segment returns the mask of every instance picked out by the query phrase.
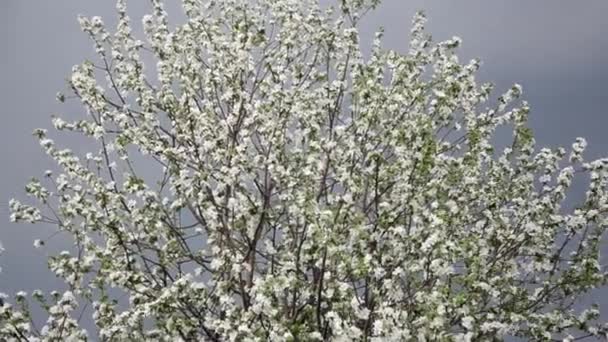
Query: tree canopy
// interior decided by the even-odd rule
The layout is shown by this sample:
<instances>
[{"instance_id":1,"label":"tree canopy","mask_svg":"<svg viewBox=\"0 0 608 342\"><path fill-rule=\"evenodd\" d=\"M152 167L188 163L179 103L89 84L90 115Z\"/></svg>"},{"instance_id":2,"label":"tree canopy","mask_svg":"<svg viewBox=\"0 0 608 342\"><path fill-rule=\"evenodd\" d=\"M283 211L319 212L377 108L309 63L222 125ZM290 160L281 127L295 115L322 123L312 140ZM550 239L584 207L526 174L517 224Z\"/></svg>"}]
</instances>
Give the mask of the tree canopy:
<instances>
[{"instance_id":1,"label":"tree canopy","mask_svg":"<svg viewBox=\"0 0 608 342\"><path fill-rule=\"evenodd\" d=\"M68 82L70 94L57 94L58 101L78 101L84 109L83 117L73 122L54 116L53 127L90 138L99 148L83 155L57 145L45 128L34 132L44 150L59 166L25 187L35 204L11 200L11 221L53 224L74 246L49 258L49 269L65 281L68 291L3 294L0 309L0 339L14 341L137 341L142 340L279 341L350 340L487 341L516 337L533 340L600 338L608 333L596 306L583 307L579 299L607 282L600 260L602 236L608 224L608 159L589 161L582 156L587 142L579 137L570 148L538 148L526 120L530 111L518 84L501 96L493 96L492 85L476 82L479 60L461 63L456 54L460 38L434 43L424 29L424 14L415 15L408 52L402 53L382 48L380 31L366 57L357 26L365 13L379 4L378 0L343 0L325 9L315 0L182 0L186 21L171 26L161 0L152 0L152 13L142 18L145 37L135 37L124 0L117 1L118 26L110 32L100 17L78 18L82 28L93 40L99 59L75 66ZM580 203L564 205L574 177L588 179L586 195ZM30 306L38 305L47 313L45 322L33 322ZM503 147L496 140L497 129L512 132L512 140ZM43 240L36 240L35 247L46 248Z\"/></svg>"}]
</instances>

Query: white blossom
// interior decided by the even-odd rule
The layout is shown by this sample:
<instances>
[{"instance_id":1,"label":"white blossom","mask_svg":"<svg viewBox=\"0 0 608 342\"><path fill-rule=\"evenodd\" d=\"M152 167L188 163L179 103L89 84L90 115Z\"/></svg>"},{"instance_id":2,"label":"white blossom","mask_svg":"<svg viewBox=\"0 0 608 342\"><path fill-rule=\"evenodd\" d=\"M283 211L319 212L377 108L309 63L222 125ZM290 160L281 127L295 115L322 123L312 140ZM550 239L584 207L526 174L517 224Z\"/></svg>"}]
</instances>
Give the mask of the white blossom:
<instances>
[{"instance_id":1,"label":"white blossom","mask_svg":"<svg viewBox=\"0 0 608 342\"><path fill-rule=\"evenodd\" d=\"M570 150L537 147L526 119L531 107L520 99L523 89L517 84L495 100L491 84L477 83L478 59L462 64L457 57L458 37L434 44L424 27L426 18L421 12L415 16L407 55L382 48L382 31L376 35L368 58L359 37L359 20L380 0L345 0L323 9L316 0L183 0L184 21L172 22L161 0L152 0L150 12L142 18L143 36L134 28L124 0L117 0L117 21L79 17L81 28L91 38L98 58L74 66L68 81L69 94L57 94L59 102L79 101L83 115L73 121L53 116L54 129L80 135L96 144L94 150L66 149L46 129L33 130L43 150L57 163L57 170L44 172L44 180L32 179L24 189L32 202L10 200L11 221L55 225L62 236L72 238L73 247L48 257L49 269L66 283L67 292L33 292L31 304L24 291L11 296L0 294L0 340L62 341L103 340L136 341L260 341L264 340L479 341L517 337L528 340L574 339L582 335L604 336L608 331L596 309L571 310L570 302L607 283L599 252L608 222L608 159L584 160L585 140L578 137ZM564 205L570 187L579 175L589 176L588 188L580 205ZM493 144L498 130L513 130L513 142L501 150ZM48 318L43 322L30 322L30 305L39 305ZM95 323L96 329L85 331L81 315ZM35 239L34 247L41 247L45 240Z\"/></svg>"}]
</instances>

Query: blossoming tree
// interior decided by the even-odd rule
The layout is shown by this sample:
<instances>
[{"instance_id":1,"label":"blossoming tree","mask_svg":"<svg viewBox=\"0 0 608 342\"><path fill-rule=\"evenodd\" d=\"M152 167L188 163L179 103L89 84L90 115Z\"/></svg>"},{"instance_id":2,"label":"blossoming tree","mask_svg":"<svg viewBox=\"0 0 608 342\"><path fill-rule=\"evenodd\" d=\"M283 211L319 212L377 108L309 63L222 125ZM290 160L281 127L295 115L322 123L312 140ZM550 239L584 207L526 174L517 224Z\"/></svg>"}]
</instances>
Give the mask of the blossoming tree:
<instances>
[{"instance_id":1,"label":"blossoming tree","mask_svg":"<svg viewBox=\"0 0 608 342\"><path fill-rule=\"evenodd\" d=\"M142 18L145 38L138 40L132 32L124 0L117 1L118 27L110 32L99 17L79 18L82 29L92 37L99 58L74 67L69 83L71 95L58 94L58 101L77 100L87 113L75 123L53 118L56 130L76 132L96 142L100 148L82 156L56 145L43 128L35 131L42 147L58 164L59 173L47 171L42 181L34 180L25 187L37 205L11 200L12 221L52 223L74 242L72 249L49 257L49 268L66 282L67 292L5 294L0 309L0 339L14 341L98 340L103 341L175 340L244 341L384 340L457 341L501 340L510 336L533 340L601 338L608 330L599 320L598 307L582 307L578 299L607 281L600 261L601 237L608 223L608 160L587 161L582 157L586 142L579 138L570 150L537 148L527 123L528 105L519 99L522 89L517 85L493 102L490 84L478 84L474 78L480 62L460 63L455 54L459 38L434 44L424 30L424 15L418 14L414 20L409 51L404 54L382 49L378 33L368 59L362 55L357 26L362 15L380 0L344 0L325 10L314 0L182 0L187 20L172 30L160 0L153 0L153 13ZM590 175L585 200L569 209L563 205L574 176ZM513 131L513 142L500 149L493 139L497 128ZM35 323L29 310L37 304L49 315L47 321ZM93 328L85 329L85 312Z\"/></svg>"}]
</instances>

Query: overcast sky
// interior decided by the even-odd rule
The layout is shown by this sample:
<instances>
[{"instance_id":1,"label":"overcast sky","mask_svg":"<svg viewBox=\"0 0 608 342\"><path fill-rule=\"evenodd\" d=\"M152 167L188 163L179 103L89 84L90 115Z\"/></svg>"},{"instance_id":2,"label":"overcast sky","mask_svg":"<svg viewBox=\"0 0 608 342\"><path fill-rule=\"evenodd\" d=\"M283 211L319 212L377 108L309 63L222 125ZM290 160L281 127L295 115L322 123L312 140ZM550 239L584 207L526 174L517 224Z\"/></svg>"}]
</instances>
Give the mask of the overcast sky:
<instances>
[{"instance_id":1,"label":"overcast sky","mask_svg":"<svg viewBox=\"0 0 608 342\"><path fill-rule=\"evenodd\" d=\"M608 156L608 112L606 108L608 76L608 0L602 0L430 0L386 0L364 23L364 43L369 43L372 32L380 26L385 28L385 46L404 51L407 45L411 18L416 10L424 8L429 19L428 29L438 41L457 35L463 39L462 60L478 57L483 61L480 80L496 82L498 91L506 90L512 83L520 83L524 87L525 99L532 104L531 123L540 145L568 145L578 136L585 136L590 144L589 157ZM0 259L4 271L0 275L0 292L12 293L20 289L47 288L60 285L46 269L46 252L32 248L33 239L47 237L53 230L43 226L14 225L8 222L7 202L11 197L24 198L23 186L31 176L41 177L44 170L53 167L30 134L35 127L50 127L50 115L56 112L78 117L80 108L60 106L54 101L56 92L63 90L72 65L95 56L90 42L80 30L76 20L78 14L102 16L108 22L114 22L113 1L55 0L0 0L0 111L3 120L0 126L0 238L6 250ZM130 1L133 22L139 26L141 16L147 9L147 0ZM170 17L178 6L168 6Z\"/></svg>"}]
</instances>

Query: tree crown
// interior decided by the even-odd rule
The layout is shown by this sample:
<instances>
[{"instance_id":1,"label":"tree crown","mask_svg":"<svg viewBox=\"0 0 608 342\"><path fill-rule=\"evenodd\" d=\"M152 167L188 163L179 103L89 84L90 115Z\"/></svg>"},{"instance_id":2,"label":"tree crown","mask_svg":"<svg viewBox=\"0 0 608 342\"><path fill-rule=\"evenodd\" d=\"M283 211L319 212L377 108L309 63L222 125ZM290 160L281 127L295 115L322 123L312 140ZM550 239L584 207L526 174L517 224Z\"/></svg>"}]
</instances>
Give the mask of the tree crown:
<instances>
[{"instance_id":1,"label":"tree crown","mask_svg":"<svg viewBox=\"0 0 608 342\"><path fill-rule=\"evenodd\" d=\"M537 148L527 121L530 106L519 99L523 90L517 85L491 102L492 85L476 82L477 60L462 64L455 55L459 38L434 44L424 29L425 16L419 12L414 19L409 50L403 54L381 48L381 32L376 35L369 58L362 55L357 26L362 15L380 1L344 0L324 11L315 0L182 0L186 22L171 29L161 0L152 0L153 12L143 18L145 41L135 38L124 0L117 1L118 27L110 33L100 17L79 18L82 29L91 37L100 59L75 66L68 82L71 95L58 94L58 101L80 101L87 116L73 122L53 117L54 128L90 137L100 148L83 156L57 146L44 128L33 132L48 155L58 163L59 175L47 170L44 181L32 180L25 191L40 203L34 206L11 200L12 221L52 223L74 242L73 248L48 258L50 270L66 281L69 291L45 294L38 290L31 295L49 315L42 330L32 323L25 292L0 304L0 338L12 340L87 340L94 332L99 340L396 340L489 340L511 336L534 339L597 337L607 333L596 307L578 310L575 305L584 294L605 284L606 276L600 264L601 237L608 223L607 160L584 161L585 139L578 139L570 150ZM584 201L570 209L563 205L573 178L580 173L591 177ZM500 150L493 137L497 129L513 130L512 143ZM84 329L79 312L87 312L97 329Z\"/></svg>"}]
</instances>

